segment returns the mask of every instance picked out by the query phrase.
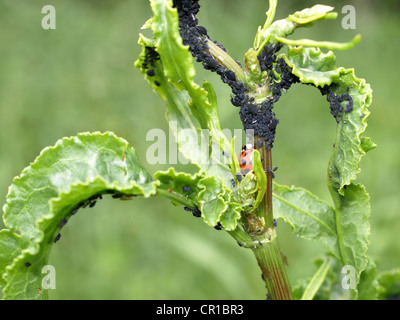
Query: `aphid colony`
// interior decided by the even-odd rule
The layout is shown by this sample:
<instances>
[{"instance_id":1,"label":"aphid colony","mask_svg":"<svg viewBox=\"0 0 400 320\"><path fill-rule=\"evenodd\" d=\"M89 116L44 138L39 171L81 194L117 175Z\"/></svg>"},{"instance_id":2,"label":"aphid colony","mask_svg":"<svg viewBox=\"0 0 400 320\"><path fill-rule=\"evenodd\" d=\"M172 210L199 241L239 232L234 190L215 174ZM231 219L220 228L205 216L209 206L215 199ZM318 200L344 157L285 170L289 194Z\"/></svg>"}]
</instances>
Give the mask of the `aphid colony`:
<instances>
[{"instance_id":1,"label":"aphid colony","mask_svg":"<svg viewBox=\"0 0 400 320\"><path fill-rule=\"evenodd\" d=\"M155 61L159 60L160 58L159 54L156 52L155 48L151 47L145 47L145 56L143 64L142 63L142 67L145 71L147 68L147 72L146 72L149 77L154 77L156 74L154 69L155 65ZM156 86L160 86L159 82L155 80L154 83Z\"/></svg>"},{"instance_id":2,"label":"aphid colony","mask_svg":"<svg viewBox=\"0 0 400 320\"><path fill-rule=\"evenodd\" d=\"M174 0L174 6L177 8L179 17L179 29L184 44L189 46L191 52L198 62L202 63L205 69L210 70L219 74L223 82L228 84L232 90L231 103L235 106L240 108L239 114L245 130L249 129L254 130L254 134L263 138L266 144L266 148L272 148L275 136L275 132L278 121L272 111L273 103L277 101L281 95L281 90L286 90L290 87L292 83L298 82L298 78L292 74L290 69L285 62L281 59L275 64L275 72L279 73L281 81L276 84L275 77L272 71L272 65L276 60L275 52L279 50L282 46L278 45L270 47L266 46L258 57L260 65L262 71L269 71L269 84L272 89L273 96L259 104L254 102L254 97L250 97L247 93L249 90L243 82L237 80L234 72L227 69L216 60L212 56L208 49L207 41L211 41L226 52L224 46L210 39L205 28L197 25L199 20L195 17L199 11L200 7L197 0Z\"/></svg>"},{"instance_id":3,"label":"aphid colony","mask_svg":"<svg viewBox=\"0 0 400 320\"><path fill-rule=\"evenodd\" d=\"M353 111L353 100L349 93L349 87L347 87L347 91L342 94L336 94L333 90L337 90L338 86L333 83L331 85L322 87L318 87L322 95L327 95L327 100L330 104L330 112L334 117L337 123L339 123L342 117L343 112L347 113ZM345 108L341 103L347 100L347 104Z\"/></svg>"},{"instance_id":4,"label":"aphid colony","mask_svg":"<svg viewBox=\"0 0 400 320\"><path fill-rule=\"evenodd\" d=\"M189 46L190 51L195 58L197 62L201 62L205 69L210 70L219 74L223 82L228 84L232 90L231 103L235 106L240 108L239 114L245 130L254 130L254 134L264 139L266 149L272 148L275 137L276 128L279 121L272 110L274 103L278 101L282 93L287 91L293 83L299 82L298 77L293 74L291 69L282 58L278 59L275 53L282 48L282 44L278 43L269 46L265 46L257 58L260 66L261 71L268 72L269 87L272 92L272 96L268 99L261 103L254 103L254 98L248 95L249 90L243 82L237 80L234 72L227 69L216 60L211 55L207 41L211 41L226 52L224 46L209 38L206 28L198 25L198 20L196 16L200 10L200 6L197 0L174 0L173 2L178 11L179 21L179 30L184 44ZM327 94L327 99L330 104L331 113L338 123L341 119L343 112L350 112L353 108L353 101L348 92L341 94L337 94L332 91L335 87L335 84L323 88L318 87L322 94ZM345 108L341 103L347 101Z\"/></svg>"}]
</instances>

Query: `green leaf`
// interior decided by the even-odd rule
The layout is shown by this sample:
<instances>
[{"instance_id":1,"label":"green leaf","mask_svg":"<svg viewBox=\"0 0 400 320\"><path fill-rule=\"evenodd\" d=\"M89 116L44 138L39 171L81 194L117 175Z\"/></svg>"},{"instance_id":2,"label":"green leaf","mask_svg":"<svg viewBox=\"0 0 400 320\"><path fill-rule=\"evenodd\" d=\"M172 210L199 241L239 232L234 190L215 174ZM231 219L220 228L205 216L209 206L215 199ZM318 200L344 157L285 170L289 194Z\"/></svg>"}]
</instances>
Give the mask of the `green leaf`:
<instances>
[{"instance_id":1,"label":"green leaf","mask_svg":"<svg viewBox=\"0 0 400 320\"><path fill-rule=\"evenodd\" d=\"M366 268L368 260L367 261L366 253L369 243L368 238L370 234L370 226L369 222L370 208L369 196L363 185L352 183L343 189L345 195L342 195L336 190L331 189L331 193L335 203L335 208L336 228L341 259L343 265L350 265L355 268L357 277L356 282L359 283L360 275L362 271ZM353 297L357 298L357 290L353 290Z\"/></svg>"},{"instance_id":2,"label":"green leaf","mask_svg":"<svg viewBox=\"0 0 400 320\"><path fill-rule=\"evenodd\" d=\"M238 224L239 219L241 218L242 206L238 203L236 201L233 197L232 192L228 190L225 196L225 202L227 203L228 207L222 214L220 220L220 222L224 229L228 231L231 231L236 229Z\"/></svg>"},{"instance_id":3,"label":"green leaf","mask_svg":"<svg viewBox=\"0 0 400 320\"><path fill-rule=\"evenodd\" d=\"M322 5L316 5L311 8L307 8L297 12L285 19L278 20L271 24L270 17L268 16L266 24L263 28L258 28L254 43L254 49L257 53L257 56L261 52L265 45L272 45L282 42L278 39L286 39L287 36L291 34L299 27L310 27L317 21L328 19L335 19L338 15L332 11L333 7Z\"/></svg>"},{"instance_id":4,"label":"green leaf","mask_svg":"<svg viewBox=\"0 0 400 320\"><path fill-rule=\"evenodd\" d=\"M374 300L378 299L379 283L377 277L376 265L374 261L370 258L368 258L368 264L364 270L361 274L360 278L360 282L358 286L358 300Z\"/></svg>"},{"instance_id":5,"label":"green leaf","mask_svg":"<svg viewBox=\"0 0 400 320\"><path fill-rule=\"evenodd\" d=\"M330 50L346 50L350 49L356 45L361 39L361 35L356 35L352 40L348 42L342 43L327 41L316 41L308 39L303 39L293 40L282 37L276 36L276 39L280 42L289 45L294 46L315 47L322 48L326 48Z\"/></svg>"},{"instance_id":6,"label":"green leaf","mask_svg":"<svg viewBox=\"0 0 400 320\"><path fill-rule=\"evenodd\" d=\"M335 210L325 202L319 199L314 195L308 191L302 188L291 187L275 184L274 182L273 205L275 218L280 218L291 225L295 234L305 239L317 241L321 241L335 257L340 258L335 221Z\"/></svg>"},{"instance_id":7,"label":"green leaf","mask_svg":"<svg viewBox=\"0 0 400 320\"><path fill-rule=\"evenodd\" d=\"M206 223L211 226L216 226L220 220L222 213L228 209L228 205L224 198L224 193L223 185L220 179L218 179L215 177L207 177L200 182L199 186L203 188L201 192L198 195L198 197L203 218Z\"/></svg>"},{"instance_id":8,"label":"green leaf","mask_svg":"<svg viewBox=\"0 0 400 320\"><path fill-rule=\"evenodd\" d=\"M399 268L383 272L379 274L378 278L379 288L379 299L387 300L388 299L399 299L400 295L400 268Z\"/></svg>"},{"instance_id":9,"label":"green leaf","mask_svg":"<svg viewBox=\"0 0 400 320\"><path fill-rule=\"evenodd\" d=\"M205 177L205 172L200 171L194 175L191 175L187 173L180 172L176 172L174 168L170 168L166 171L159 171L154 174L154 178L158 180L160 184L157 188L157 194L170 199L174 203L183 205L189 208L194 209L199 205L198 198L198 193L203 189L199 186L199 182Z\"/></svg>"},{"instance_id":10,"label":"green leaf","mask_svg":"<svg viewBox=\"0 0 400 320\"><path fill-rule=\"evenodd\" d=\"M257 183L257 194L253 209L254 210L256 209L263 199L266 191L267 185L267 178L265 173L261 162L261 158L260 154L258 150L254 150L253 155L253 170L255 177L256 175Z\"/></svg>"},{"instance_id":11,"label":"green leaf","mask_svg":"<svg viewBox=\"0 0 400 320\"><path fill-rule=\"evenodd\" d=\"M179 151L184 158L201 169L201 174L194 179L199 183L193 190L209 188L209 190L203 190L200 196L196 198L196 202L186 203L179 194L180 190L176 191L176 186L172 186L174 192L170 193L165 193L163 183L158 189L159 193L177 203L185 204L191 208L198 206L206 223L211 226L215 226L219 223L227 230L232 230L236 227L240 214L241 207L234 199L232 192L236 189L232 184L232 171L226 163L230 159L223 157L218 145L213 148L211 157L209 157L208 137L199 129L195 125L191 116L191 110L188 105L189 95L184 91L179 91L169 80L165 75L163 65L161 61L157 61L153 64L156 71L156 78L148 76L143 66L145 59L145 48L152 45L152 41L148 39L141 37L140 42L144 49L136 64L141 70L148 82L151 83L157 94L167 102L167 111L166 115L170 126L170 131L174 134L178 147ZM165 174L158 173L154 174L157 179L166 179L168 175L175 175L170 168L170 172ZM208 90L208 98L214 103L216 99L213 91ZM153 86L153 81L158 81L160 86ZM223 151L228 154L231 149L231 144L228 149ZM184 178L183 174L179 177L174 176L179 180ZM205 83L206 88L209 85Z\"/></svg>"},{"instance_id":12,"label":"green leaf","mask_svg":"<svg viewBox=\"0 0 400 320\"><path fill-rule=\"evenodd\" d=\"M2 229L4 230L0 230L0 286L3 287L7 284L6 283L2 276L5 272L7 266L11 265L12 261L21 253L21 248L27 247L29 243L28 239L25 238L7 229Z\"/></svg>"},{"instance_id":13,"label":"green leaf","mask_svg":"<svg viewBox=\"0 0 400 320\"><path fill-rule=\"evenodd\" d=\"M319 48L289 47L287 56L281 55L292 69L292 73L299 77L302 83L310 83L321 88L328 85L335 84L333 88L333 92L338 95L347 92L351 96L353 103L353 108L351 112L343 112L341 121L338 123L336 139L328 171L330 181L335 184L340 193L343 194L342 188L355 179L360 170L359 163L366 152L373 149L376 145L368 138L362 136L366 129L367 125L366 121L370 113L368 109L372 101L372 91L369 84L363 79L357 78L353 69L346 69L342 67L336 67L336 58L332 51L323 54Z\"/></svg>"},{"instance_id":14,"label":"green leaf","mask_svg":"<svg viewBox=\"0 0 400 320\"><path fill-rule=\"evenodd\" d=\"M158 95L167 102L167 119L177 142L179 151L183 157L206 172L207 176L217 176L221 178L226 188L233 188L230 182L232 178L228 165L229 159L222 156L222 151L228 154L232 154L231 145L221 130L219 120L215 94L210 83L205 82L201 88L193 80L195 73L192 57L187 46L183 46L178 27L178 18L176 9L172 7L171 1L161 0L155 0L151 2L154 13L152 23L155 39L149 39L141 35L138 43L144 48L135 65L144 74L146 79ZM148 76L146 62L146 48L154 48L162 59L154 62L155 76ZM197 127L192 116L198 120L201 128L209 130L209 137ZM213 144L209 145L211 137Z\"/></svg>"},{"instance_id":15,"label":"green leaf","mask_svg":"<svg viewBox=\"0 0 400 320\"><path fill-rule=\"evenodd\" d=\"M327 276L331 268L332 259L328 258L326 258L321 264L317 271L314 275L309 282L302 295L301 300L313 300L318 291L321 287Z\"/></svg>"},{"instance_id":16,"label":"green leaf","mask_svg":"<svg viewBox=\"0 0 400 320\"><path fill-rule=\"evenodd\" d=\"M202 129L210 129L211 135L217 142L221 149L230 152L230 143L222 133L220 125L218 112L214 90L209 82L205 82L202 88L194 82L195 70L193 63L193 58L187 46L183 46L179 31L179 21L176 8L172 8L172 1L166 0L151 0L151 4L154 15L152 25L153 30L156 41L156 50L160 54L163 66L163 70L164 74L173 85L180 90L183 89L187 90L191 98L189 105L192 113L199 122Z\"/></svg>"},{"instance_id":17,"label":"green leaf","mask_svg":"<svg viewBox=\"0 0 400 320\"><path fill-rule=\"evenodd\" d=\"M48 294L46 289L42 288L42 267L46 265L51 248L66 221L80 208L92 206L101 195L112 193L119 197L130 195L148 197L155 194L157 184L139 162L135 150L129 146L127 142L111 133L81 133L74 137L61 139L52 147L45 148L32 164L23 170L20 176L16 177L10 187L4 210L3 220L7 229L0 232L2 255L0 259L1 282L5 299L46 299Z\"/></svg>"},{"instance_id":18,"label":"green leaf","mask_svg":"<svg viewBox=\"0 0 400 320\"><path fill-rule=\"evenodd\" d=\"M310 23L320 20L327 19L334 19L337 17L337 13L331 12L334 8L330 6L322 5L318 4L312 7L304 9L300 11L295 12L293 15L289 15L288 19L294 22L299 25L305 25L309 26Z\"/></svg>"},{"instance_id":19,"label":"green leaf","mask_svg":"<svg viewBox=\"0 0 400 320\"><path fill-rule=\"evenodd\" d=\"M321 88L331 84L332 92L338 96L347 92L352 97L352 110L348 112L343 111L337 125L336 138L328 169L328 186L335 204L335 220L340 259L344 265L351 265L356 269L358 284L361 272L367 267L366 253L369 242L370 226L368 220L370 213L369 197L362 185L352 183L360 171L360 161L366 152L376 147L370 138L362 136L366 130L370 104L372 100L372 91L369 84L363 79L357 78L353 69L336 68L336 59L332 51L323 54L319 48L289 47L287 58L281 55L292 69L293 74L299 77L302 83L312 84ZM352 290L352 296L357 297L357 290Z\"/></svg>"}]
</instances>

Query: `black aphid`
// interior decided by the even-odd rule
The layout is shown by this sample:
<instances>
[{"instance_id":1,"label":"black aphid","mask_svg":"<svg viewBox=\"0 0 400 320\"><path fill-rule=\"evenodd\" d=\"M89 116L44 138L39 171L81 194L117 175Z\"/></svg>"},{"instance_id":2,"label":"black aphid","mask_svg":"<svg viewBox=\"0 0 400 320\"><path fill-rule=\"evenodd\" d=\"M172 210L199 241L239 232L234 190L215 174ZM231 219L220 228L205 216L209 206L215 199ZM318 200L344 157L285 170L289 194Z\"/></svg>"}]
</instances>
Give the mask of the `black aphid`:
<instances>
[{"instance_id":1,"label":"black aphid","mask_svg":"<svg viewBox=\"0 0 400 320\"><path fill-rule=\"evenodd\" d=\"M235 187L236 189L236 184L234 179L231 179L231 183L234 189Z\"/></svg>"},{"instance_id":2,"label":"black aphid","mask_svg":"<svg viewBox=\"0 0 400 320\"><path fill-rule=\"evenodd\" d=\"M54 240L54 243L58 242L60 240L61 236L60 232L59 235L58 233Z\"/></svg>"},{"instance_id":3,"label":"black aphid","mask_svg":"<svg viewBox=\"0 0 400 320\"><path fill-rule=\"evenodd\" d=\"M71 211L71 215L74 215L78 212L79 208L75 208L75 209Z\"/></svg>"},{"instance_id":4,"label":"black aphid","mask_svg":"<svg viewBox=\"0 0 400 320\"><path fill-rule=\"evenodd\" d=\"M229 154L224 151L222 151L222 155L227 158L229 158Z\"/></svg>"},{"instance_id":5,"label":"black aphid","mask_svg":"<svg viewBox=\"0 0 400 320\"><path fill-rule=\"evenodd\" d=\"M219 221L218 224L215 226L213 227L217 230L222 230L223 227L222 226Z\"/></svg>"},{"instance_id":6,"label":"black aphid","mask_svg":"<svg viewBox=\"0 0 400 320\"><path fill-rule=\"evenodd\" d=\"M275 175L273 171L275 171L270 167L268 165L267 171L271 174L272 178L275 178Z\"/></svg>"},{"instance_id":7,"label":"black aphid","mask_svg":"<svg viewBox=\"0 0 400 320\"><path fill-rule=\"evenodd\" d=\"M236 177L239 182L242 180L242 175L238 173L234 175L236 176Z\"/></svg>"},{"instance_id":8,"label":"black aphid","mask_svg":"<svg viewBox=\"0 0 400 320\"><path fill-rule=\"evenodd\" d=\"M160 86L161 85L158 81L154 81L154 83L156 86Z\"/></svg>"},{"instance_id":9,"label":"black aphid","mask_svg":"<svg viewBox=\"0 0 400 320\"><path fill-rule=\"evenodd\" d=\"M30 262L26 262L25 265L26 268L28 268L32 265L31 264Z\"/></svg>"},{"instance_id":10,"label":"black aphid","mask_svg":"<svg viewBox=\"0 0 400 320\"><path fill-rule=\"evenodd\" d=\"M61 220L59 224L60 229L61 228L67 224L68 220L69 219L65 218Z\"/></svg>"},{"instance_id":11,"label":"black aphid","mask_svg":"<svg viewBox=\"0 0 400 320\"><path fill-rule=\"evenodd\" d=\"M187 186L185 186L182 188L183 192L187 192L191 191L191 188Z\"/></svg>"},{"instance_id":12,"label":"black aphid","mask_svg":"<svg viewBox=\"0 0 400 320\"><path fill-rule=\"evenodd\" d=\"M196 206L194 210L192 211L193 215L193 216L197 217L201 217L201 212L197 206Z\"/></svg>"},{"instance_id":13,"label":"black aphid","mask_svg":"<svg viewBox=\"0 0 400 320\"><path fill-rule=\"evenodd\" d=\"M91 203L90 201L89 207L92 208L95 206L96 202L97 201L92 201Z\"/></svg>"},{"instance_id":14,"label":"black aphid","mask_svg":"<svg viewBox=\"0 0 400 320\"><path fill-rule=\"evenodd\" d=\"M278 225L278 223L276 219L273 219L273 224L276 228Z\"/></svg>"},{"instance_id":15,"label":"black aphid","mask_svg":"<svg viewBox=\"0 0 400 320\"><path fill-rule=\"evenodd\" d=\"M203 35L207 36L207 29L205 27L201 26L196 26L197 29L200 34Z\"/></svg>"},{"instance_id":16,"label":"black aphid","mask_svg":"<svg viewBox=\"0 0 400 320\"><path fill-rule=\"evenodd\" d=\"M155 70L154 69L150 69L147 71L147 75L151 77L155 75Z\"/></svg>"},{"instance_id":17,"label":"black aphid","mask_svg":"<svg viewBox=\"0 0 400 320\"><path fill-rule=\"evenodd\" d=\"M224 70L224 75L230 80L232 81L236 81L236 76L234 72L230 70L226 70L225 72Z\"/></svg>"},{"instance_id":18,"label":"black aphid","mask_svg":"<svg viewBox=\"0 0 400 320\"><path fill-rule=\"evenodd\" d=\"M192 212L193 216L198 217L200 217L201 216L201 212L198 207L196 207L193 209L192 209L188 207L184 207L185 212L186 211L188 211Z\"/></svg>"}]
</instances>

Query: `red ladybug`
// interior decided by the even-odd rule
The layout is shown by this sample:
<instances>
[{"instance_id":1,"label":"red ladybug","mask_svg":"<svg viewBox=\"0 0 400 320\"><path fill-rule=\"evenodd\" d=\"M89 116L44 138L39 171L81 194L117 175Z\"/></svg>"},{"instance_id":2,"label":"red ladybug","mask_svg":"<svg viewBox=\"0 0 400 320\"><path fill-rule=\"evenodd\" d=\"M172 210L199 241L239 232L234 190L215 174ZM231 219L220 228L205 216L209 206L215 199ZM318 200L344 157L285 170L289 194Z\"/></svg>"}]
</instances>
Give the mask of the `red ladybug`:
<instances>
[{"instance_id":1,"label":"red ladybug","mask_svg":"<svg viewBox=\"0 0 400 320\"><path fill-rule=\"evenodd\" d=\"M242 148L241 154L239 156L239 162L242 174L245 175L249 172L253 170L252 159L253 161L253 153L254 149L252 144L245 144Z\"/></svg>"}]
</instances>

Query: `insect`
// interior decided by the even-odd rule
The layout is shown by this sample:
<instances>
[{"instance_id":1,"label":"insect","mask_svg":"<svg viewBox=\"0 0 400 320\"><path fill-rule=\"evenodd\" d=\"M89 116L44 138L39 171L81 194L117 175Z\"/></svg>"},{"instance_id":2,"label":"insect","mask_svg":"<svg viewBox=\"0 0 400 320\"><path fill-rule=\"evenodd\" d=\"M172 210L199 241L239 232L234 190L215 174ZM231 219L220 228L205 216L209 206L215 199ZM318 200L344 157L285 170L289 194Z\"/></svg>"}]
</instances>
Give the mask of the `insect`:
<instances>
[{"instance_id":1,"label":"insect","mask_svg":"<svg viewBox=\"0 0 400 320\"><path fill-rule=\"evenodd\" d=\"M245 144L242 148L241 154L239 156L239 162L241 171L243 175L245 175L249 172L253 170L252 159L253 161L253 153L254 149L252 144Z\"/></svg>"}]
</instances>

